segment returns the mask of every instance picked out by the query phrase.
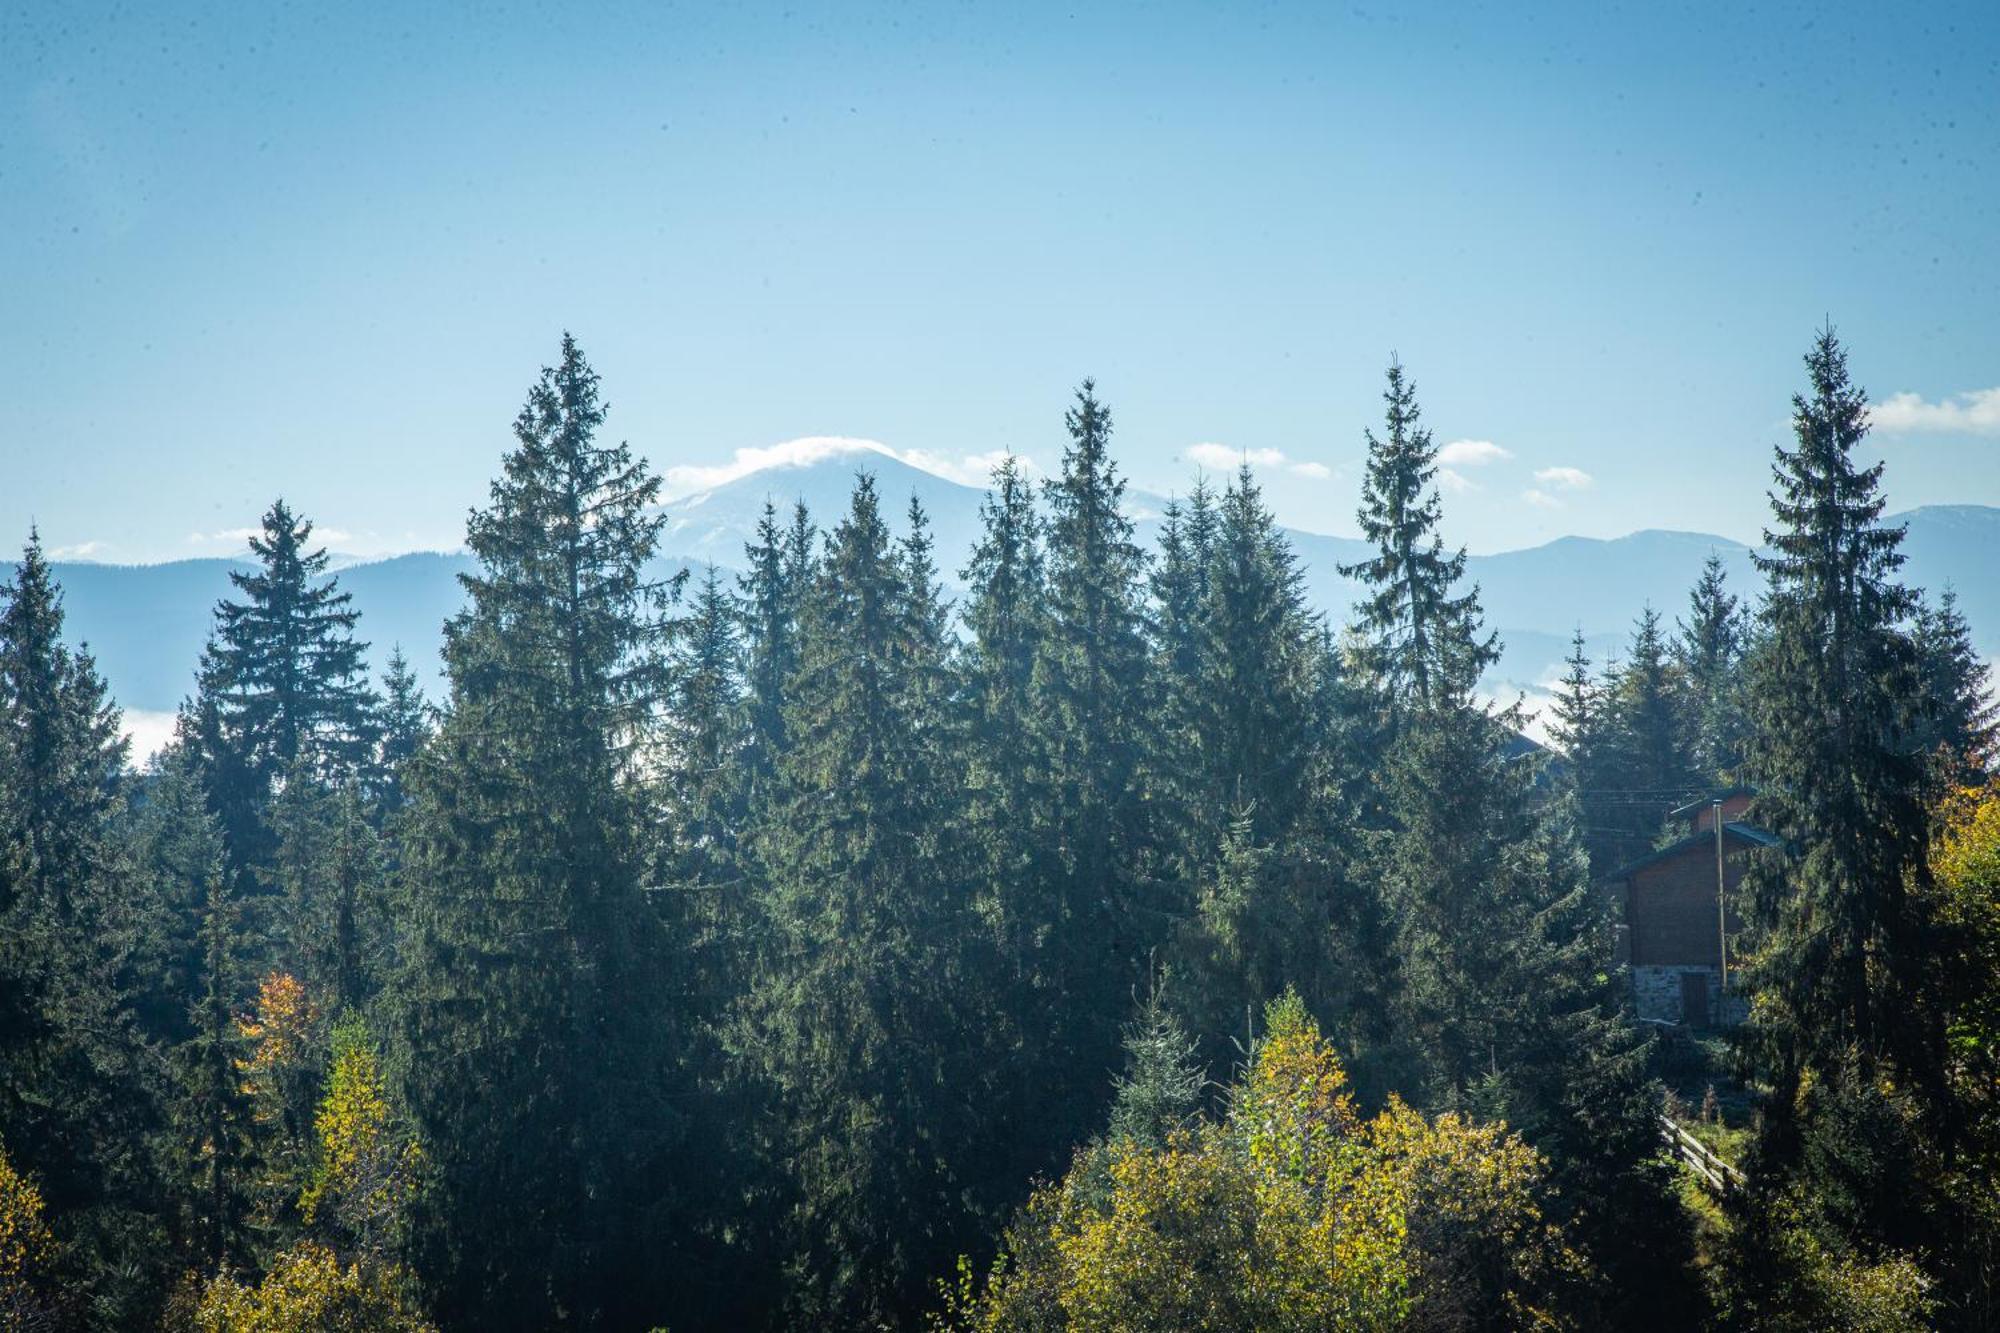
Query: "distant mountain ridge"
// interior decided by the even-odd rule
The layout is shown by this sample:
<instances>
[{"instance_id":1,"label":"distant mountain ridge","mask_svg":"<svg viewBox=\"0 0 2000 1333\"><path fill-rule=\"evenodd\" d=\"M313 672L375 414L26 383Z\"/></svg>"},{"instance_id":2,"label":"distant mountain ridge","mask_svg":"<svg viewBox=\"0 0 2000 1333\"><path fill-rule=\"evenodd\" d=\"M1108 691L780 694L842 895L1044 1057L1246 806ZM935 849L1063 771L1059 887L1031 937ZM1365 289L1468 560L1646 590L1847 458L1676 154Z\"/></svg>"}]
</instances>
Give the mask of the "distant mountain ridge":
<instances>
[{"instance_id":1,"label":"distant mountain ridge","mask_svg":"<svg viewBox=\"0 0 2000 1333\"><path fill-rule=\"evenodd\" d=\"M1535 693L1554 679L1573 630L1581 627L1598 662L1621 648L1633 619L1648 602L1670 622L1684 611L1688 590L1711 551L1722 558L1734 591L1753 599L1760 584L1748 545L1724 537L1693 532L1648 529L1615 539L1563 537L1535 547L1469 558L1468 575L1479 583L1487 624L1500 633L1507 651L1484 683L1494 694ZM803 498L822 530L838 520L858 470L874 474L885 510L897 527L912 493L930 515L940 572L954 591L977 536L983 492L882 455L868 455L758 472L662 505L661 573L707 563L739 570L767 499L787 521L792 503ZM215 603L229 594L228 571L246 567L241 560L210 557L141 567L55 561L65 591L71 638L88 642L122 707L143 712L170 712L190 690ZM347 564L337 574L362 614L360 630L377 673L392 645L401 644L440 698L437 669L442 623L462 604L457 575L474 567L466 553L425 552ZM2000 508L1977 505L1924 506L1892 517L1907 524L1905 579L1927 589L1955 586L1982 655L2000 659L2000 581L1992 573L2000 547ZM1359 590L1337 570L1370 550L1358 539L1288 529L1311 604L1344 623ZM1128 492L1138 536L1150 547L1158 540L1164 497Z\"/></svg>"}]
</instances>

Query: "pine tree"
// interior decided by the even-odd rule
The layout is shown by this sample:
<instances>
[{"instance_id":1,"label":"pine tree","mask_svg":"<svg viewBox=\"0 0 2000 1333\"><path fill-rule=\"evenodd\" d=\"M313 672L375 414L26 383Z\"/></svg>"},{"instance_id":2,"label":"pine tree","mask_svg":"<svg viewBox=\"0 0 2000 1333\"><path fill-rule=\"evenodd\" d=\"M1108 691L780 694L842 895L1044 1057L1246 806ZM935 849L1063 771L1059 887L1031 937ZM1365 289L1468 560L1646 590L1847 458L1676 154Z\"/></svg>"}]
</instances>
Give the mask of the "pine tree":
<instances>
[{"instance_id":1,"label":"pine tree","mask_svg":"<svg viewBox=\"0 0 2000 1333\"><path fill-rule=\"evenodd\" d=\"M1934 1289L1936 1318L1976 1326L1972 1310L1991 1293L1992 1252L1974 1206L1950 1183L1965 1146L1944 1015L1952 1001L1950 933L1937 919L1928 845L1933 774L1925 750L1925 665L1908 627L1922 624L1916 597L1897 580L1904 529L1882 523L1881 463L1860 467L1853 456L1869 432L1866 394L1850 380L1845 349L1828 327L1805 356L1809 388L1793 398L1793 446L1777 448L1772 525L1759 564L1770 581L1749 666L1751 723L1745 770L1758 792L1751 815L1782 842L1752 861L1744 885L1750 1018L1742 1043L1753 1076L1768 1090L1749 1162L1753 1187L1742 1203L1729 1258L1730 1295L1742 1318L1813 1318L1828 1278L1867 1277L1868 1262L1901 1264L1904 1284L1919 1289L1941 1271L1951 1285Z\"/></svg>"},{"instance_id":2,"label":"pine tree","mask_svg":"<svg viewBox=\"0 0 2000 1333\"><path fill-rule=\"evenodd\" d=\"M758 802L788 744L784 718L788 690L798 666L800 609L813 578L816 535L803 501L796 504L789 529L780 526L775 508L767 501L757 529L757 541L745 547L748 570L738 584L745 615L745 704L748 732L744 765L748 781L747 801Z\"/></svg>"},{"instance_id":3,"label":"pine tree","mask_svg":"<svg viewBox=\"0 0 2000 1333\"><path fill-rule=\"evenodd\" d=\"M1991 773L2000 741L2000 704L1990 691L1990 670L1973 644L1969 625L1958 609L1956 592L1948 587L1936 603L1920 597L1912 629L1924 703L1917 724L1917 746L1930 758L1937 786L1976 785Z\"/></svg>"},{"instance_id":4,"label":"pine tree","mask_svg":"<svg viewBox=\"0 0 2000 1333\"><path fill-rule=\"evenodd\" d=\"M1497 653L1496 640L1482 629L1476 589L1456 591L1464 555L1445 558L1433 532L1441 510L1436 493L1423 496L1434 463L1428 435L1414 429L1414 397L1392 366L1388 439L1373 438L1363 517L1382 555L1354 567L1368 591L1360 607L1384 710L1394 723L1382 761L1381 824L1367 839L1369 867L1380 886L1396 937L1395 1046L1376 1058L1391 1069L1402 1063L1428 1102L1505 1118L1533 1142L1563 1147L1568 1175L1564 1206L1582 1219L1596 1268L1609 1275L1599 1309L1646 1310L1645 1292L1685 1294L1685 1269L1662 1257L1659 1219L1674 1217L1665 1175L1654 1168L1656 1129L1639 1041L1620 1016L1604 964L1611 942L1605 902L1591 891L1571 807L1543 797L1535 759L1517 750L1518 710L1494 711L1475 699L1478 675ZM1581 691L1585 672L1579 644L1571 669Z\"/></svg>"},{"instance_id":5,"label":"pine tree","mask_svg":"<svg viewBox=\"0 0 2000 1333\"><path fill-rule=\"evenodd\" d=\"M665 589L644 575L663 520L653 510L659 483L626 447L598 441L605 414L595 373L567 334L558 364L543 371L514 425L516 444L467 534L479 570L462 577L470 603L445 632L451 707L440 732L415 760L404 864L403 973L395 990L396 1070L428 1151L436 1189L418 1225L417 1253L446 1319L489 1328L541 1328L560 1321L629 1323L660 1304L672 1273L663 1237L642 1220L673 1211L672 1161L678 1118L664 1097L680 1032L664 1008L668 945L644 899L634 762L645 726L662 700Z\"/></svg>"},{"instance_id":6,"label":"pine tree","mask_svg":"<svg viewBox=\"0 0 2000 1333\"><path fill-rule=\"evenodd\" d=\"M1711 553L1691 594L1689 619L1680 623L1674 654L1683 689L1682 750L1687 754L1699 780L1711 783L1725 778L1740 764L1746 724L1742 696L1741 666L1748 644L1746 617L1738 598L1728 592L1721 557Z\"/></svg>"},{"instance_id":7,"label":"pine tree","mask_svg":"<svg viewBox=\"0 0 2000 1333\"><path fill-rule=\"evenodd\" d=\"M671 669L671 704L667 716L666 764L677 883L716 884L733 879L744 815L739 764L745 733L742 705L738 606L723 587L718 569L708 568L686 617L679 625Z\"/></svg>"},{"instance_id":8,"label":"pine tree","mask_svg":"<svg viewBox=\"0 0 2000 1333\"><path fill-rule=\"evenodd\" d=\"M1753 816L1782 840L1783 850L1754 862L1749 881L1754 948L1748 972L1754 992L1752 1033L1762 1073L1774 1089L1766 1108L1771 1147L1783 1146L1799 1081L1809 1073L1835 1081L1856 1058L1866 1074L1887 1071L1919 1088L1934 1086L1938 1043L1925 1000L1928 934L1919 886L1925 865L1922 761L1912 738L1921 684L1913 645L1899 628L1915 611L1914 597L1896 580L1903 530L1881 524L1880 465L1858 467L1852 455L1868 431L1866 395L1848 378L1845 350L1827 328L1805 358L1810 388L1793 399L1794 446L1777 448L1768 555L1757 559L1770 581L1750 693L1753 724L1746 768L1759 792Z\"/></svg>"},{"instance_id":9,"label":"pine tree","mask_svg":"<svg viewBox=\"0 0 2000 1333\"><path fill-rule=\"evenodd\" d=\"M1167 503L1158 543L1159 553L1149 579L1152 600L1153 692L1149 710L1155 718L1146 783L1166 875L1188 881L1200 876L1213 857L1227 813L1223 793L1217 790L1205 750L1217 701L1209 694L1213 672L1207 656L1214 641L1208 629L1209 585L1217 527L1214 496L1205 480L1198 480L1185 506L1175 499Z\"/></svg>"},{"instance_id":10,"label":"pine tree","mask_svg":"<svg viewBox=\"0 0 2000 1333\"><path fill-rule=\"evenodd\" d=\"M147 1031L167 1048L174 1078L172 1155L181 1183L178 1225L192 1261L210 1274L249 1258L247 1218L250 1171L249 1111L238 1066L246 1048L237 1021L248 1005L252 986L245 906L226 870L221 822L207 808L200 775L187 755L169 752L159 767L138 831L137 846L148 877L146 929L137 973L148 981L138 1003Z\"/></svg>"},{"instance_id":11,"label":"pine tree","mask_svg":"<svg viewBox=\"0 0 2000 1333\"><path fill-rule=\"evenodd\" d=\"M1124 484L1109 453L1111 415L1086 379L1064 419L1069 436L1059 476L1046 482L1049 623L1035 667L1034 704L1048 766L1053 821L1049 846L1057 878L1047 983L1059 1026L1047 1036L1060 1082L1046 1090L1047 1116L1073 1143L1088 1133L1099 1112L1103 1072L1117 1058L1116 1016L1147 952L1165 936L1166 920L1141 886L1150 838L1143 798L1143 767L1152 740L1146 703L1150 690L1143 596L1145 560L1121 506Z\"/></svg>"},{"instance_id":12,"label":"pine tree","mask_svg":"<svg viewBox=\"0 0 2000 1333\"><path fill-rule=\"evenodd\" d=\"M270 822L277 842L273 876L280 898L281 933L287 944L283 964L330 1013L357 1011L374 996L389 942L381 839L369 822L357 784L330 787L297 769L274 801Z\"/></svg>"},{"instance_id":13,"label":"pine tree","mask_svg":"<svg viewBox=\"0 0 2000 1333\"><path fill-rule=\"evenodd\" d=\"M327 773L352 773L366 763L373 739L373 696L366 683L363 658L367 645L352 637L359 614L327 570L328 552L310 548L311 522L293 514L281 498L261 517L261 534L249 539L260 569L229 574L243 600L218 603L212 657L214 690L226 731L265 791L303 757Z\"/></svg>"},{"instance_id":14,"label":"pine tree","mask_svg":"<svg viewBox=\"0 0 2000 1333\"><path fill-rule=\"evenodd\" d=\"M1682 691L1657 612L1647 605L1636 622L1625 662L1605 690L1602 707L1603 731L1596 751L1603 784L1587 799L1597 837L1593 846L1600 870L1613 869L1644 854L1657 841L1666 814L1699 791L1691 760L1682 746Z\"/></svg>"},{"instance_id":15,"label":"pine tree","mask_svg":"<svg viewBox=\"0 0 2000 1333\"><path fill-rule=\"evenodd\" d=\"M1357 607L1356 628L1365 636L1368 673L1379 680L1392 712L1428 706L1466 691L1499 655L1494 638L1473 633L1478 619L1476 587L1453 596L1452 590L1465 573L1464 549L1447 555L1437 531L1442 503L1435 486L1437 450L1430 431L1422 426L1414 389L1400 363L1392 360L1387 373L1385 438L1366 432L1369 453L1362 505L1358 517L1363 536L1378 548L1375 557L1340 568L1344 577L1360 579L1370 590Z\"/></svg>"},{"instance_id":16,"label":"pine tree","mask_svg":"<svg viewBox=\"0 0 2000 1333\"><path fill-rule=\"evenodd\" d=\"M1297 781L1314 748L1325 741L1326 719L1315 716L1316 625L1306 606L1297 560L1246 465L1222 498L1209 555L1202 622L1204 641L1204 694L1214 702L1204 746L1210 797L1248 813L1254 838L1272 844L1290 835L1312 790Z\"/></svg>"},{"instance_id":17,"label":"pine tree","mask_svg":"<svg viewBox=\"0 0 2000 1333\"><path fill-rule=\"evenodd\" d=\"M401 779L406 766L428 739L435 725L435 711L426 699L417 675L398 644L387 659L378 718L379 741L375 761L374 782L377 801L383 811L392 814L403 808L405 797Z\"/></svg>"},{"instance_id":18,"label":"pine tree","mask_svg":"<svg viewBox=\"0 0 2000 1333\"><path fill-rule=\"evenodd\" d=\"M117 830L125 811L127 745L119 732L119 715L89 654L65 643L62 594L33 534L11 583L0 583L0 1133L14 1159L39 1181L61 1241L59 1277L107 1318L133 1318L164 1257L149 1216L159 1210L159 1181L149 1140L161 1107L162 1078L136 1027L130 968L135 935L131 877Z\"/></svg>"},{"instance_id":19,"label":"pine tree","mask_svg":"<svg viewBox=\"0 0 2000 1333\"><path fill-rule=\"evenodd\" d=\"M766 1128L766 1152L786 1178L791 1203L784 1234L792 1322L860 1327L908 1313L949 1258L965 1223L961 1176L983 1062L963 1016L970 1004L957 985L969 921L947 779L927 723L925 678L939 669L936 639L917 633L929 595L906 582L923 565L912 545L892 546L871 479L864 474L828 546L810 601L801 663L785 718L790 744L778 766L778 802L759 841L765 883L762 916L772 934L765 963L733 1024L733 1042L749 1070L771 1093L776 1114ZM921 1199L925 1231L908 1226L908 1211Z\"/></svg>"}]
</instances>

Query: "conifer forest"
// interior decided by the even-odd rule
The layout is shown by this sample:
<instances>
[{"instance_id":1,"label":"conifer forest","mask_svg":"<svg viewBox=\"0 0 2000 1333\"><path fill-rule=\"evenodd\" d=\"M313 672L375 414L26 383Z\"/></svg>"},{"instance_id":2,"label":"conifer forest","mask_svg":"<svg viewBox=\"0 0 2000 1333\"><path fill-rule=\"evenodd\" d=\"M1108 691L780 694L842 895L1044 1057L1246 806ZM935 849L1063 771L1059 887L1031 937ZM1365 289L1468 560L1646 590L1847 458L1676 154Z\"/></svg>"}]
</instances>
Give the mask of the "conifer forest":
<instances>
[{"instance_id":1,"label":"conifer forest","mask_svg":"<svg viewBox=\"0 0 2000 1333\"><path fill-rule=\"evenodd\" d=\"M188 680L170 744L142 763L34 530L0 586L0 1327L41 1331L1015 1330L2000 1329L2000 792L1992 682L1954 597L1911 584L1865 443L1871 407L1830 324L1805 342L1751 586L1713 562L1679 607L1632 606L1630 642L1608 660L1578 639L1539 742L1520 704L1477 688L1500 647L1446 520L1417 366L1389 361L1378 415L1336 424L1367 453L1357 492L1362 597L1342 616L1319 613L1253 469L1194 485L1142 542L1127 507L1111 404L1088 379L1046 414L1051 471L994 468L971 549L943 549L921 505L859 468L837 512L770 504L739 564L674 571L659 560L661 477L621 439L585 350L567 334L527 390L462 539L474 561L431 688L411 643L370 672L371 633L308 515L273 497ZM1742 871L1721 903L1724 965L1712 1026L1645 1017L1616 875L1682 839L1686 809L1744 796Z\"/></svg>"}]
</instances>

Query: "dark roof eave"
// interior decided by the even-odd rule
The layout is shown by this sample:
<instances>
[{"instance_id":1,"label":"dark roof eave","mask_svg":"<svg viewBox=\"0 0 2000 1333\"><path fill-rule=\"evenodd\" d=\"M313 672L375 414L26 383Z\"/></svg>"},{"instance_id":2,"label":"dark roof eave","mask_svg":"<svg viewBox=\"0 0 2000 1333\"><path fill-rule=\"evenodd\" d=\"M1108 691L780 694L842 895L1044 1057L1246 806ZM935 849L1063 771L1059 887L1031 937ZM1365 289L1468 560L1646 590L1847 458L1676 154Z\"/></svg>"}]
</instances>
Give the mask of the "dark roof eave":
<instances>
[{"instance_id":1,"label":"dark roof eave","mask_svg":"<svg viewBox=\"0 0 2000 1333\"><path fill-rule=\"evenodd\" d=\"M1714 836L1709 830L1703 830L1686 836L1625 865L1605 877L1601 882L1608 884L1626 880L1639 871L1688 851L1697 846L1713 844ZM1779 846L1781 840L1766 830L1739 821L1730 821L1723 826L1725 834L1747 846L1767 848Z\"/></svg>"}]
</instances>

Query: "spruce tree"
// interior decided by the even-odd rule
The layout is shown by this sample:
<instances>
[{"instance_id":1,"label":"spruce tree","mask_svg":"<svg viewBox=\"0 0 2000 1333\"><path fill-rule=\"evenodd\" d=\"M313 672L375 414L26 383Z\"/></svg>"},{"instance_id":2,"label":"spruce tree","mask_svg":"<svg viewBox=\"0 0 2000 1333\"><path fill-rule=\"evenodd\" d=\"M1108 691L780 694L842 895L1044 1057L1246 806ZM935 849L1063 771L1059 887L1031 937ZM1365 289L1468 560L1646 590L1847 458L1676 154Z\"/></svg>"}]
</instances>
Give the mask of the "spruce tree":
<instances>
[{"instance_id":1,"label":"spruce tree","mask_svg":"<svg viewBox=\"0 0 2000 1333\"><path fill-rule=\"evenodd\" d=\"M861 476L848 512L831 536L808 606L802 659L785 718L790 744L777 767L778 797L759 842L764 884L761 916L771 934L761 969L733 1024L733 1043L749 1072L769 1090L774 1113L763 1129L766 1155L782 1172L790 1203L782 1238L789 1281L787 1317L795 1324L859 1327L907 1315L924 1297L930 1276L943 1271L965 1227L963 1177L983 1066L959 982L970 922L949 779L928 726L927 677L939 670L937 638L921 631L931 595L906 581L922 567L916 542L896 548L881 517L872 478ZM908 1223L915 1206L927 1220L922 1231Z\"/></svg>"},{"instance_id":2,"label":"spruce tree","mask_svg":"<svg viewBox=\"0 0 2000 1333\"><path fill-rule=\"evenodd\" d=\"M1413 500L1428 485L1433 451L1413 424L1415 405L1398 369L1392 368L1388 439L1372 438L1367 489L1381 556L1355 567L1367 588L1362 607L1384 711L1395 723L1382 762L1382 826L1368 835L1368 859L1393 923L1397 967L1393 1006L1397 1048L1379 1058L1434 1106L1466 1108L1517 1124L1529 1139L1563 1155L1565 1210L1577 1217L1604 1285L1592 1295L1596 1321L1612 1327L1673 1300L1664 1323L1688 1316L1684 1243L1668 1252L1674 1214L1666 1176L1657 1167L1655 1115L1639 1040L1621 1015L1605 964L1611 941L1606 902L1591 891L1570 805L1546 798L1536 759L1517 748L1518 709L1495 711L1475 698L1479 674L1496 654L1495 640L1482 629L1476 589L1456 590L1463 557L1444 558L1432 530L1440 515L1436 494Z\"/></svg>"},{"instance_id":3,"label":"spruce tree","mask_svg":"<svg viewBox=\"0 0 2000 1333\"><path fill-rule=\"evenodd\" d=\"M435 711L426 699L416 673L398 644L387 659L377 720L378 742L373 775L376 799L381 809L390 815L402 809L405 799L401 778L407 765L435 728Z\"/></svg>"},{"instance_id":4,"label":"spruce tree","mask_svg":"<svg viewBox=\"0 0 2000 1333\"><path fill-rule=\"evenodd\" d=\"M1217 524L1213 494L1204 478L1197 481L1185 506L1175 499L1167 504L1158 541L1158 557L1151 571L1153 662L1152 666L1154 738L1149 748L1146 782L1164 873L1185 880L1197 878L1211 861L1228 815L1224 793L1216 788L1206 750L1217 701L1210 695L1212 635L1208 632L1209 586Z\"/></svg>"},{"instance_id":5,"label":"spruce tree","mask_svg":"<svg viewBox=\"0 0 2000 1333\"><path fill-rule=\"evenodd\" d=\"M297 768L273 803L271 823L277 843L273 866L282 938L287 942L281 964L329 1014L359 1009L374 997L389 947L382 839L369 821L358 783L329 786Z\"/></svg>"},{"instance_id":6,"label":"spruce tree","mask_svg":"<svg viewBox=\"0 0 2000 1333\"><path fill-rule=\"evenodd\" d=\"M1647 605L1635 623L1625 662L1605 689L1602 705L1603 728L1597 754L1602 782L1590 804L1599 870L1613 870L1645 853L1659 839L1665 814L1698 793L1700 785L1683 744L1682 689L1657 612Z\"/></svg>"},{"instance_id":7,"label":"spruce tree","mask_svg":"<svg viewBox=\"0 0 2000 1333\"><path fill-rule=\"evenodd\" d=\"M1378 549L1372 558L1339 568L1344 577L1362 580L1367 592L1356 608L1356 627L1364 637L1367 673L1378 679L1392 711L1440 702L1478 675L1499 656L1494 637L1475 634L1478 619L1476 587L1453 594L1465 568L1465 550L1447 553L1437 532L1442 504L1435 486L1437 449L1429 429L1422 426L1414 386L1394 359L1387 370L1385 437L1365 432L1369 453L1359 522L1363 536Z\"/></svg>"},{"instance_id":8,"label":"spruce tree","mask_svg":"<svg viewBox=\"0 0 2000 1333\"><path fill-rule=\"evenodd\" d=\"M1315 672L1318 666L1314 618L1305 605L1302 575L1291 549L1246 465L1222 497L1209 550L1202 621L1204 692L1214 711L1204 731L1204 754L1210 799L1247 812L1254 838L1269 844L1289 837L1312 790L1298 781L1314 747L1324 742L1327 719L1315 715Z\"/></svg>"},{"instance_id":9,"label":"spruce tree","mask_svg":"<svg viewBox=\"0 0 2000 1333\"><path fill-rule=\"evenodd\" d=\"M1838 1079L1851 1058L1920 1087L1934 1086L1938 1046L1924 992L1929 938L1921 894L1924 854L1923 764L1914 737L1922 687L1916 652L1901 627L1915 611L1915 598L1897 581L1903 529L1882 524L1881 463L1861 467L1853 456L1868 431L1866 395L1849 380L1845 349L1827 328L1805 358L1810 387L1793 399L1794 445L1777 449L1767 556L1757 557L1771 584L1762 610L1763 636L1753 664L1747 772L1759 793L1753 816L1783 843L1753 865L1748 888L1755 939L1748 975L1755 994L1752 1028L1761 1071L1773 1087L1766 1124L1783 1131L1801 1078Z\"/></svg>"},{"instance_id":10,"label":"spruce tree","mask_svg":"<svg viewBox=\"0 0 2000 1333\"><path fill-rule=\"evenodd\" d=\"M1728 592L1721 557L1711 553L1690 596L1689 618L1679 623L1674 655L1682 686L1682 746L1700 782L1712 783L1725 779L1740 763L1746 725L1740 668L1749 643L1746 616L1738 598Z\"/></svg>"},{"instance_id":11,"label":"spruce tree","mask_svg":"<svg viewBox=\"0 0 2000 1333\"><path fill-rule=\"evenodd\" d=\"M677 882L714 885L733 878L743 819L740 761L745 738L738 606L722 585L720 572L712 565L705 573L686 616L678 625L671 665L670 707L667 711L664 755Z\"/></svg>"},{"instance_id":12,"label":"spruce tree","mask_svg":"<svg viewBox=\"0 0 2000 1333\"><path fill-rule=\"evenodd\" d=\"M261 518L261 532L249 540L260 567L250 572L231 571L229 578L243 599L218 603L211 656L213 687L226 732L264 790L304 757L316 768L329 773L352 773L367 761L373 738L373 695L366 682L363 656L368 646L352 637L359 615L346 592L326 572L330 558L324 548L311 549L312 523L292 512L281 498Z\"/></svg>"},{"instance_id":13,"label":"spruce tree","mask_svg":"<svg viewBox=\"0 0 2000 1333\"><path fill-rule=\"evenodd\" d=\"M662 698L665 588L645 576L662 520L653 509L659 483L627 447L598 440L605 414L596 374L567 334L556 366L544 369L514 425L516 445L466 534L479 569L462 577L470 604L446 627L449 715L413 767L403 872L402 973L395 991L396 1068L428 1152L435 1187L417 1224L417 1255L446 1319L485 1328L542 1328L561 1321L631 1323L661 1308L675 1278L663 1237L647 1221L675 1210L672 1162L679 1117L660 1091L671 1084L680 1032L665 1008L669 947L644 899L634 757Z\"/></svg>"},{"instance_id":14,"label":"spruce tree","mask_svg":"<svg viewBox=\"0 0 2000 1333\"><path fill-rule=\"evenodd\" d=\"M119 715L89 654L65 642L62 596L36 537L32 534L11 582L0 583L0 1138L13 1161L36 1178L57 1225L63 1282L103 1320L134 1319L166 1257L150 1216L162 1210L151 1140L162 1105L162 1071L137 1030L132 964L137 931L132 877L118 830L125 812L127 744L120 734Z\"/></svg>"},{"instance_id":15,"label":"spruce tree","mask_svg":"<svg viewBox=\"0 0 2000 1333\"><path fill-rule=\"evenodd\" d=\"M780 526L774 506L767 502L757 528L757 540L745 547L747 571L738 582L744 617L746 744L744 763L748 786L746 797L753 805L760 799L788 743L784 720L787 692L798 665L801 604L812 582L817 535L802 501L795 505L790 528Z\"/></svg>"},{"instance_id":16,"label":"spruce tree","mask_svg":"<svg viewBox=\"0 0 2000 1333\"><path fill-rule=\"evenodd\" d=\"M1055 822L1052 844L1060 878L1051 987L1064 1026L1053 1038L1065 1047L1061 1063L1075 1082L1051 1092L1051 1113L1078 1132L1093 1118L1101 1071L1115 1058L1117 1031L1112 1020L1143 956L1164 932L1156 904L1146 901L1140 879L1148 847L1140 779L1150 740L1147 727L1148 657L1142 596L1145 560L1121 506L1124 484L1109 453L1112 416L1086 379L1064 419L1069 436L1060 475L1043 486L1048 513L1049 624L1035 668L1035 698L1049 766Z\"/></svg>"},{"instance_id":17,"label":"spruce tree","mask_svg":"<svg viewBox=\"0 0 2000 1333\"><path fill-rule=\"evenodd\" d=\"M1049 1089L1070 1077L1059 1035L1066 1017L1056 1006L1062 881L1055 851L1055 817L1044 730L1037 712L1033 673L1050 627L1044 529L1031 481L1011 454L996 467L980 510L981 530L965 569L959 704L968 866L978 911L992 942L992 973L981 979L989 1038L1006 1054L995 1065L1003 1084L993 1112L1012 1139L993 1169L1017 1183L1055 1169L1074 1144L1062 1119L1044 1113Z\"/></svg>"},{"instance_id":18,"label":"spruce tree","mask_svg":"<svg viewBox=\"0 0 2000 1333\"><path fill-rule=\"evenodd\" d=\"M1991 774L2000 737L2000 705L1990 689L1990 669L1972 642L1970 627L1958 609L1956 592L1948 587L1936 602L1920 597L1911 631L1917 656L1923 702L1917 723L1917 746L1928 758L1936 786L1975 785Z\"/></svg>"}]
</instances>

